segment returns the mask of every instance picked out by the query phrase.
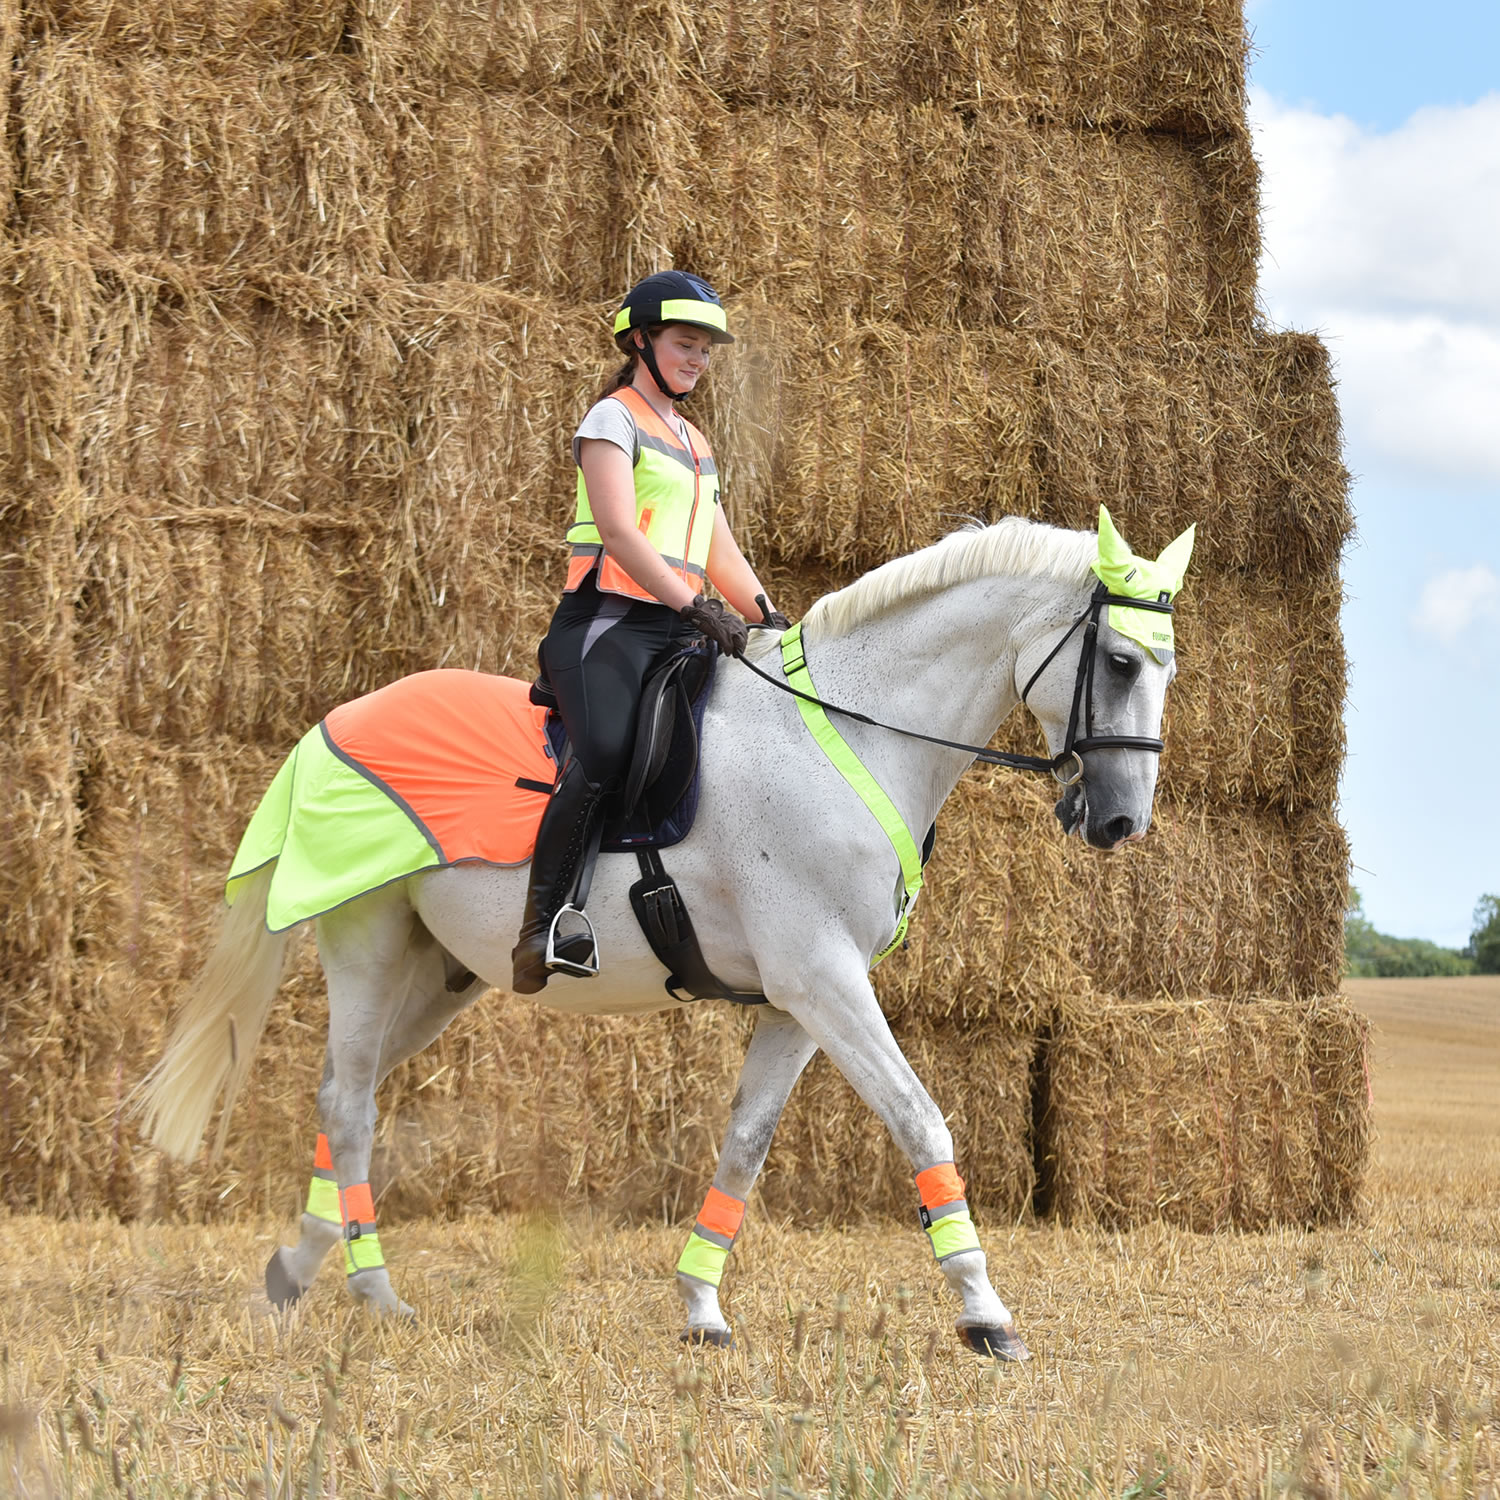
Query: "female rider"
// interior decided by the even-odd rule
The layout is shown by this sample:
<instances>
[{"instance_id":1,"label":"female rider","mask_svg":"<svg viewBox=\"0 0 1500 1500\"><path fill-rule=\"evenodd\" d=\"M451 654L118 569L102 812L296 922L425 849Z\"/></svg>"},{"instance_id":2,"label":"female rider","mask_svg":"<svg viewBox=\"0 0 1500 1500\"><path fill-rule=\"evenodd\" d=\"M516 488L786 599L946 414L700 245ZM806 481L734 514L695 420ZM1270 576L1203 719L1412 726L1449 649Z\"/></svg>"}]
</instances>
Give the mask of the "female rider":
<instances>
[{"instance_id":1,"label":"female rider","mask_svg":"<svg viewBox=\"0 0 1500 1500\"><path fill-rule=\"evenodd\" d=\"M555 934L557 914L570 906L605 795L619 786L628 769L642 687L649 670L685 636L700 632L722 652L739 655L748 639L743 616L786 628L731 534L708 441L673 406L692 392L708 365L713 345L733 342L717 293L699 277L671 270L647 277L628 293L615 319L615 341L628 358L581 422L572 443L578 473L576 518L567 535L574 548L563 595L540 649L541 665L556 695L572 751L543 813L533 854L525 916L513 958L513 990L527 995L543 989L552 970L586 977L598 967L590 933ZM705 574L739 614L700 592Z\"/></svg>"}]
</instances>

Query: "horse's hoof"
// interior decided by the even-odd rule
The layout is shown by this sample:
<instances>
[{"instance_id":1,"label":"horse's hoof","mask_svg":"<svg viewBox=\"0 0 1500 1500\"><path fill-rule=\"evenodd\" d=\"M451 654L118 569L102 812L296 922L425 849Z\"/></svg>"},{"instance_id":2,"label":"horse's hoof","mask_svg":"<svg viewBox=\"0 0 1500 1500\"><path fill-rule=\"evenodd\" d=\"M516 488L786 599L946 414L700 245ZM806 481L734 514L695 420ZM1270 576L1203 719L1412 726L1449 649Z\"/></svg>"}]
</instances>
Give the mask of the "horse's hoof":
<instances>
[{"instance_id":1,"label":"horse's hoof","mask_svg":"<svg viewBox=\"0 0 1500 1500\"><path fill-rule=\"evenodd\" d=\"M733 1346L733 1334L731 1329L726 1328L701 1327L703 1328L690 1328L680 1335L680 1342L688 1344L718 1348L728 1348Z\"/></svg>"},{"instance_id":2,"label":"horse's hoof","mask_svg":"<svg viewBox=\"0 0 1500 1500\"><path fill-rule=\"evenodd\" d=\"M286 1269L282 1258L287 1252L286 1247L279 1247L273 1254L267 1264L265 1272L265 1287L268 1298L272 1305L279 1310L294 1305L307 1289L294 1280Z\"/></svg>"},{"instance_id":3,"label":"horse's hoof","mask_svg":"<svg viewBox=\"0 0 1500 1500\"><path fill-rule=\"evenodd\" d=\"M1024 1362L1032 1357L1030 1351L1017 1335L1013 1325L959 1327L958 1334L961 1342L976 1353L1005 1362Z\"/></svg>"}]
</instances>

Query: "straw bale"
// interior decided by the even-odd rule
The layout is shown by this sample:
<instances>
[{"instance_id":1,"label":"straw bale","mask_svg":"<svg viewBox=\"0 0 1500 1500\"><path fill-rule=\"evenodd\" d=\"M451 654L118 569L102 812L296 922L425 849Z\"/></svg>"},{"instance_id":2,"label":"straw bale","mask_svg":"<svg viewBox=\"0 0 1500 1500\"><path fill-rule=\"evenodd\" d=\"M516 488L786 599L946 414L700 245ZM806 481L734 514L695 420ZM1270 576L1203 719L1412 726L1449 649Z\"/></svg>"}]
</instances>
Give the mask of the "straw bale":
<instances>
[{"instance_id":1,"label":"straw bale","mask_svg":"<svg viewBox=\"0 0 1500 1500\"><path fill-rule=\"evenodd\" d=\"M81 418L86 405L90 344L90 314L95 282L91 268L74 247L28 239L0 243L0 280L8 348L25 353L4 362L0 375L8 420L0 425L0 456L7 482L0 496L0 516L20 524L27 518L66 518L76 523L86 503L78 479Z\"/></svg>"},{"instance_id":2,"label":"straw bale","mask_svg":"<svg viewBox=\"0 0 1500 1500\"><path fill-rule=\"evenodd\" d=\"M936 845L905 947L885 960L873 975L882 1006L896 1027L939 1025L972 1031L996 1023L1034 1034L1045 1024L1062 995L1092 989L1068 924L1084 920L1082 893L1065 858L1065 842L1052 810L1058 792L1051 779L979 770L965 776L939 816Z\"/></svg>"},{"instance_id":3,"label":"straw bale","mask_svg":"<svg viewBox=\"0 0 1500 1500\"><path fill-rule=\"evenodd\" d=\"M720 360L704 410L710 430L734 466L741 406L750 425L749 471L726 476L726 492L747 508L735 518L766 562L862 570L939 538L964 518L1017 514L1079 529L1092 528L1102 500L1138 546L1198 524L1193 579L1251 574L1258 587L1327 590L1352 527L1336 410L1322 346L1302 335L1258 335L1247 344L1129 345L1092 339L1079 343L1000 330L907 330L833 314L815 319L787 313L757 291L729 304L747 337ZM1343 672L1334 655L1318 680L1333 682Z\"/></svg>"},{"instance_id":4,"label":"straw bale","mask_svg":"<svg viewBox=\"0 0 1500 1500\"><path fill-rule=\"evenodd\" d=\"M382 642L383 601L374 571L381 548L357 518L309 511L293 519L265 504L177 507L157 499L130 497L116 501L112 514L89 531L85 556L85 606L79 618L80 686L94 729L113 728L190 748L216 733L283 752L329 709L402 673L407 660Z\"/></svg>"},{"instance_id":5,"label":"straw bale","mask_svg":"<svg viewBox=\"0 0 1500 1500\"><path fill-rule=\"evenodd\" d=\"M568 1198L630 1221L690 1218L710 1180L754 1018L732 1007L705 1004L640 1018L574 1017L492 994L461 1016L433 1046L398 1070L382 1089L372 1174L383 1219L534 1208ZM824 1061L815 1061L789 1101L761 1181L761 1211L810 1223L846 1223L888 1214L908 1215L915 1205L910 1168L878 1119ZM167 1192L178 1215L218 1214L210 1196L233 1183L240 1207L293 1211L308 1168L313 1136L321 1012L316 978L293 980L293 1015L279 1007L231 1138L230 1157L216 1177L201 1169L175 1170ZM977 1035L925 1030L899 1037L915 1069L947 1115L975 1206L1010 1219L1025 1209L1031 1191L1030 1036L992 1027ZM138 1194L149 1192L143 1162Z\"/></svg>"},{"instance_id":6,"label":"straw bale","mask_svg":"<svg viewBox=\"0 0 1500 1500\"><path fill-rule=\"evenodd\" d=\"M1257 335L1250 345L1251 378L1254 386L1257 473L1255 515L1261 532L1253 563L1289 576L1298 565L1308 575L1318 568L1330 575L1337 570L1340 551L1353 532L1353 516L1348 497L1350 477L1342 461L1342 431L1328 349L1316 335L1296 332Z\"/></svg>"},{"instance_id":7,"label":"straw bale","mask_svg":"<svg viewBox=\"0 0 1500 1500\"><path fill-rule=\"evenodd\" d=\"M942 8L936 48L922 69L922 83L931 96L970 106L1020 111L1047 121L1155 130L1196 137L1237 129L1244 121L1247 44L1240 0L1112 0L1107 6L1084 0L1066 4L1053 0L986 0Z\"/></svg>"},{"instance_id":8,"label":"straw bale","mask_svg":"<svg viewBox=\"0 0 1500 1500\"><path fill-rule=\"evenodd\" d=\"M337 52L344 29L343 5L308 5L295 0L173 0L164 6L159 0L112 0L106 7L86 0L25 0L26 34L35 43L64 37L103 56L137 55L150 50L171 55L212 57L229 52L262 53L269 59Z\"/></svg>"},{"instance_id":9,"label":"straw bale","mask_svg":"<svg viewBox=\"0 0 1500 1500\"><path fill-rule=\"evenodd\" d=\"M455 87L432 99L412 95L398 114L400 145L392 166L390 234L393 265L415 281L494 281L514 291L544 295L558 304L590 303L620 292L606 260L617 190L611 169L614 134L600 115L569 109L566 99L489 93ZM382 97L382 107L392 114L392 104Z\"/></svg>"},{"instance_id":10,"label":"straw bale","mask_svg":"<svg viewBox=\"0 0 1500 1500\"><path fill-rule=\"evenodd\" d=\"M1176 620L1179 672L1168 695L1161 776L1163 793L1181 808L1204 802L1224 807L1249 803L1294 811L1332 807L1343 761L1346 664L1341 631L1342 584L1336 577L1285 588L1278 581L1223 574L1201 576L1195 564L1179 599Z\"/></svg>"},{"instance_id":11,"label":"straw bale","mask_svg":"<svg viewBox=\"0 0 1500 1500\"><path fill-rule=\"evenodd\" d=\"M575 1017L491 995L457 1021L434 1047L400 1069L382 1093L376 1183L391 1214L459 1213L471 1208L528 1209L583 1198L627 1219L681 1219L696 1209L724 1127L749 1031L747 1019L727 1006L699 1006L636 1019Z\"/></svg>"},{"instance_id":12,"label":"straw bale","mask_svg":"<svg viewBox=\"0 0 1500 1500\"><path fill-rule=\"evenodd\" d=\"M1259 243L1256 207L1256 168L1246 130L1206 146L1162 133L1048 126L986 113L974 126L969 145L963 232L963 319L969 326L994 324L1072 341L1098 334L1144 343L1198 340L1248 332L1255 312L1255 280Z\"/></svg>"},{"instance_id":13,"label":"straw bale","mask_svg":"<svg viewBox=\"0 0 1500 1500\"><path fill-rule=\"evenodd\" d=\"M248 748L232 737L203 733L190 748L175 747L147 736L103 730L80 743L79 899L74 928L75 947L90 961L90 980L101 993L118 983L147 988L157 996L195 972L207 954L221 907L218 894L241 832L285 752ZM145 1006L137 1021L164 1008L164 999Z\"/></svg>"},{"instance_id":14,"label":"straw bale","mask_svg":"<svg viewBox=\"0 0 1500 1500\"><path fill-rule=\"evenodd\" d=\"M953 112L922 104L882 110L831 109L814 113L761 108L730 112L705 104L689 112L683 129L647 116L627 116L620 129L620 175L626 202L635 205L630 265L645 268L670 257L706 276L725 294L750 288L769 304L823 324L831 320L892 321L919 328L952 323L957 313L970 146L964 122Z\"/></svg>"},{"instance_id":15,"label":"straw bale","mask_svg":"<svg viewBox=\"0 0 1500 1500\"><path fill-rule=\"evenodd\" d=\"M1292 817L1230 806L1159 806L1148 839L1103 860L1078 841L1066 842L1064 857L1079 896L1079 920L1069 928L1073 953L1099 990L1135 1000L1165 992L1176 995L1217 994L1231 1000L1262 993L1305 999L1337 985L1341 966L1342 900L1329 902L1332 884L1341 889L1347 867L1347 843L1337 820L1327 811L1308 811Z\"/></svg>"},{"instance_id":16,"label":"straw bale","mask_svg":"<svg viewBox=\"0 0 1500 1500\"><path fill-rule=\"evenodd\" d=\"M190 507L241 506L258 501L288 518L315 513L348 513L396 467L405 436L398 381L401 350L352 309L302 317L270 288L254 291L154 262L104 256L97 258L88 317L92 351L84 416L87 483L98 496L92 514L104 517L123 496Z\"/></svg>"},{"instance_id":17,"label":"straw bale","mask_svg":"<svg viewBox=\"0 0 1500 1500\"><path fill-rule=\"evenodd\" d=\"M22 722L19 715L0 734L0 906L5 914L0 936L0 956L48 966L65 966L69 958L74 895L75 863L74 853L76 773L67 719L28 717Z\"/></svg>"},{"instance_id":18,"label":"straw bale","mask_svg":"<svg viewBox=\"0 0 1500 1500\"><path fill-rule=\"evenodd\" d=\"M1159 1217L1191 1229L1260 1228L1276 1222L1315 1224L1342 1221L1357 1210L1357 1192L1368 1146L1367 1026L1345 999L1335 995L1297 1000L1274 998L1122 1001L1102 998L1063 1007L1045 1053L1050 1105L1041 1122L1041 1168L1053 1211L1064 1220L1122 1227Z\"/></svg>"},{"instance_id":19,"label":"straw bale","mask_svg":"<svg viewBox=\"0 0 1500 1500\"><path fill-rule=\"evenodd\" d=\"M1033 378L1029 349L1007 336L926 330L913 334L893 325L830 320L816 325L778 316L774 336L785 377L778 404L780 450L761 472L774 489L760 504L751 485L750 515L760 514L771 530L764 543L782 561L864 569L939 538L967 517L1026 510L1032 497L1030 412ZM722 425L732 434L736 415L731 407ZM746 489L734 475L736 497Z\"/></svg>"},{"instance_id":20,"label":"straw bale","mask_svg":"<svg viewBox=\"0 0 1500 1500\"><path fill-rule=\"evenodd\" d=\"M133 736L83 739L75 749L68 850L55 894L68 920L60 951L4 961L7 984L0 1063L7 1082L0 1094L0 1157L7 1161L5 1191L10 1201L54 1213L114 1212L130 1216L142 1210L139 1151L125 1100L163 1040L161 1027L172 988L204 958L216 910L214 895L243 823L279 758L219 739L192 752L176 751Z\"/></svg>"},{"instance_id":21,"label":"straw bale","mask_svg":"<svg viewBox=\"0 0 1500 1500\"><path fill-rule=\"evenodd\" d=\"M0 61L7 79L13 75L16 55L21 45L21 29L20 0L0 0ZM16 152L9 147L0 157L0 192L7 203L12 203L15 186ZM5 98L0 99L0 125L3 129L3 137L8 143L13 141L10 91L6 90Z\"/></svg>"},{"instance_id":22,"label":"straw bale","mask_svg":"<svg viewBox=\"0 0 1500 1500\"><path fill-rule=\"evenodd\" d=\"M68 1015L68 974L64 963L43 965L33 958L15 958L0 952L0 981L5 999L0 1008L0 1203L10 1212L27 1212L59 1201L51 1193L57 1131L69 1118L69 1100L63 1095Z\"/></svg>"},{"instance_id":23,"label":"straw bale","mask_svg":"<svg viewBox=\"0 0 1500 1500\"><path fill-rule=\"evenodd\" d=\"M1059 341L1038 340L1038 468L1044 515L1063 524L1089 526L1101 500L1128 526L1139 515L1171 534L1195 521L1201 524L1195 569L1214 573L1249 571L1267 580L1327 580L1335 574L1342 548L1352 529L1336 408L1323 347L1307 335L1256 335L1249 343L1192 345L1172 350L1099 342L1070 347Z\"/></svg>"},{"instance_id":24,"label":"straw bale","mask_svg":"<svg viewBox=\"0 0 1500 1500\"><path fill-rule=\"evenodd\" d=\"M256 54L179 59L131 51L116 59L100 59L86 39L43 42L25 55L18 80L22 224L28 234L88 238L113 250L345 279L384 270L391 171L385 140L360 105L358 67L346 56L276 63Z\"/></svg>"},{"instance_id":25,"label":"straw bale","mask_svg":"<svg viewBox=\"0 0 1500 1500\"><path fill-rule=\"evenodd\" d=\"M559 99L576 86L581 93L616 69L614 7L597 0L558 5L544 0L499 4L494 0L350 0L341 11L349 42L378 91L409 84L426 88L447 83L493 92L517 88Z\"/></svg>"}]
</instances>

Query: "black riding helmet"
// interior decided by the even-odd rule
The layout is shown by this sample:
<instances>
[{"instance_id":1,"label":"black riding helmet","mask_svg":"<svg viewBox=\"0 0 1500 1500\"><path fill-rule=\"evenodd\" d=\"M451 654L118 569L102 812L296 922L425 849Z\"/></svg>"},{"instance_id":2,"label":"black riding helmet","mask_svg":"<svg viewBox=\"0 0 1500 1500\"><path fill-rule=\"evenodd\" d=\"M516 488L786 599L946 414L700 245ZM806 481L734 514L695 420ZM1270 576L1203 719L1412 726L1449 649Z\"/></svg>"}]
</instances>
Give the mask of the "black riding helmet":
<instances>
[{"instance_id":1,"label":"black riding helmet","mask_svg":"<svg viewBox=\"0 0 1500 1500\"><path fill-rule=\"evenodd\" d=\"M635 331L670 323L683 323L706 330L715 344L734 343L734 338L727 330L727 317L717 294L705 280L689 273L675 270L656 273L641 281L627 293L614 321L614 336L622 351L639 353L657 384L671 400L680 400L687 394L670 391L663 382L649 336L643 342L644 348L637 350L632 337Z\"/></svg>"}]
</instances>

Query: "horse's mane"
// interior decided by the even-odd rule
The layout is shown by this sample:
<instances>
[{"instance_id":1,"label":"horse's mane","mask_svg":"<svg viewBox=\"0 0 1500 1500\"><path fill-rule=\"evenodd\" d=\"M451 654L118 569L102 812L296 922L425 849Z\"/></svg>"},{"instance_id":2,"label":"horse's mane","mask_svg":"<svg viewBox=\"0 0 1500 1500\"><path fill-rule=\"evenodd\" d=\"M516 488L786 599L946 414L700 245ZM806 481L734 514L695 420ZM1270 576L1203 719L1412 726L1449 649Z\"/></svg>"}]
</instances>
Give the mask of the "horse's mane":
<instances>
[{"instance_id":1,"label":"horse's mane","mask_svg":"<svg viewBox=\"0 0 1500 1500\"><path fill-rule=\"evenodd\" d=\"M804 625L810 639L840 637L862 623L881 616L902 602L987 576L1033 577L1083 585L1098 551L1096 533L1067 530L1010 516L991 525L971 524L918 551L883 564L837 592L823 596L809 608Z\"/></svg>"}]
</instances>

